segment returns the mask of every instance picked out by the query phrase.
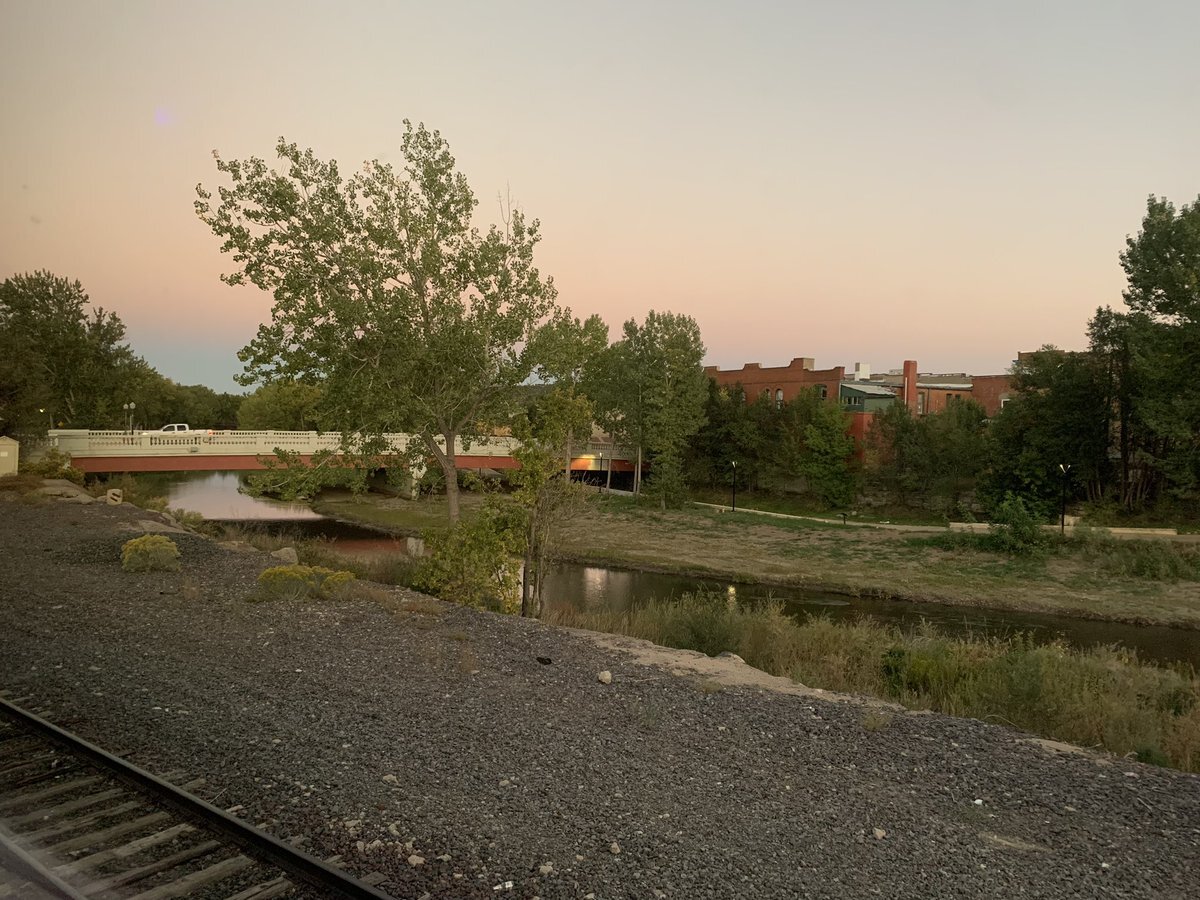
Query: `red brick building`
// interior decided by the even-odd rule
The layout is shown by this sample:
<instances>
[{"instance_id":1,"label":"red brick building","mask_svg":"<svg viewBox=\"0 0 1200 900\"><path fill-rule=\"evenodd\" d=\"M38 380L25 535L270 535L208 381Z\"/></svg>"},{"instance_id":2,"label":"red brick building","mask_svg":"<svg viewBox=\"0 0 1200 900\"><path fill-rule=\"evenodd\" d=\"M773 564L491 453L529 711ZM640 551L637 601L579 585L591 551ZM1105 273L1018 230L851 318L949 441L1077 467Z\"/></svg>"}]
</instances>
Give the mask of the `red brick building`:
<instances>
[{"instance_id":1,"label":"red brick building","mask_svg":"<svg viewBox=\"0 0 1200 900\"><path fill-rule=\"evenodd\" d=\"M814 358L794 358L787 366L764 367L759 363L747 363L740 369L723 370L713 365L704 370L719 386L730 387L740 383L748 400L764 395L777 403L790 402L802 391L815 388L824 399L842 402L843 387L865 382L889 388L916 415L932 414L944 410L947 404L959 399L974 399L982 405L989 417L997 414L1012 392L1010 375L920 374L916 360L905 360L902 369L883 375L870 376L868 367L857 363L849 380L844 366L818 370L814 368ZM862 415L857 410L847 409L849 413ZM865 432L865 426L855 426Z\"/></svg>"}]
</instances>

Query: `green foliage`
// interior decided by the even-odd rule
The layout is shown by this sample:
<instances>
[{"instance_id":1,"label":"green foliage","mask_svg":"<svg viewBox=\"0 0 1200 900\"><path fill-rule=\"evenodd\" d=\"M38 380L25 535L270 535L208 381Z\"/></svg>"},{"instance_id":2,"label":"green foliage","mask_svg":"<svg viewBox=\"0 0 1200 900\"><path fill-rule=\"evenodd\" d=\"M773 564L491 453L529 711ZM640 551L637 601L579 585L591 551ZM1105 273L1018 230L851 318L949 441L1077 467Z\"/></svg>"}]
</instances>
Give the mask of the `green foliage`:
<instances>
[{"instance_id":1,"label":"green foliage","mask_svg":"<svg viewBox=\"0 0 1200 900\"><path fill-rule=\"evenodd\" d=\"M447 601L504 612L517 612L519 607L521 537L523 522L519 511L504 498L491 496L475 516L462 519L450 528L427 531L424 536L428 556L421 561L413 577L413 586Z\"/></svg>"},{"instance_id":2,"label":"green foliage","mask_svg":"<svg viewBox=\"0 0 1200 900\"><path fill-rule=\"evenodd\" d=\"M1177 208L1164 199L1150 197L1140 233L1128 239L1120 260L1129 280L1124 295L1127 312L1101 307L1088 325L1089 350L1068 354L1048 347L1021 362L1014 370L1017 395L994 421L989 441L992 470L984 488L991 502L1009 492L1051 501L1062 487L1058 464L1070 464L1069 497L1096 503L1111 500L1128 513L1138 512L1168 498L1196 507L1200 501L1200 387L1182 375L1200 368L1200 201Z\"/></svg>"},{"instance_id":3,"label":"green foliage","mask_svg":"<svg viewBox=\"0 0 1200 900\"><path fill-rule=\"evenodd\" d=\"M932 477L932 451L929 431L905 404L897 402L876 415L868 435L868 444L873 463L871 469L872 480L886 491L894 502L905 506L928 490Z\"/></svg>"},{"instance_id":4,"label":"green foliage","mask_svg":"<svg viewBox=\"0 0 1200 900\"><path fill-rule=\"evenodd\" d=\"M850 464L855 442L847 430L847 416L833 403L824 402L817 405L813 420L804 429L804 450L800 458L799 471L806 480L809 492L830 507L844 507L852 504L856 491L856 480Z\"/></svg>"},{"instance_id":5,"label":"green foliage","mask_svg":"<svg viewBox=\"0 0 1200 900\"><path fill-rule=\"evenodd\" d=\"M180 568L180 553L175 543L164 535L156 534L149 534L130 540L123 544L121 553L122 567L126 572L175 571Z\"/></svg>"},{"instance_id":6,"label":"green foliage","mask_svg":"<svg viewBox=\"0 0 1200 900\"><path fill-rule=\"evenodd\" d=\"M0 287L0 434L41 432L52 426L56 427L124 430L131 423L123 406L132 401L136 406L132 424L156 427L167 422L187 422L196 427L234 427L239 396L218 393L203 385L181 386L165 378L134 354L125 342L125 326L115 314L93 306L80 283L45 272L11 276Z\"/></svg>"},{"instance_id":7,"label":"green foliage","mask_svg":"<svg viewBox=\"0 0 1200 900\"><path fill-rule=\"evenodd\" d=\"M1033 507L1021 497L1009 494L993 511L989 537L991 548L997 551L1014 555L1032 555L1042 552L1049 542L1049 536L1041 527L1045 520L1045 516L1039 516Z\"/></svg>"},{"instance_id":8,"label":"green foliage","mask_svg":"<svg viewBox=\"0 0 1200 900\"><path fill-rule=\"evenodd\" d=\"M328 424L342 431L346 452L380 452L369 445L385 433L406 431L420 437L408 451L414 464L434 457L445 475L450 522L459 517L455 452L508 418L525 381L562 363L557 342L540 338L543 327L570 317L558 304L555 287L534 265L534 249L540 240L539 223L510 208L502 225L482 233L471 224L477 201L439 133L407 122L401 143L402 171L377 160L345 179L335 161L326 162L280 138L276 149L283 166L275 172L262 159L217 160L217 168L227 179L217 198L199 185L195 211L233 256L237 269L222 279L231 284L250 283L274 295L273 315L239 356L246 365L243 383L291 380L323 385L326 408L337 412Z\"/></svg>"},{"instance_id":9,"label":"green foliage","mask_svg":"<svg viewBox=\"0 0 1200 900\"><path fill-rule=\"evenodd\" d=\"M126 329L117 316L100 308L91 309L89 298L80 283L41 270L32 274L14 275L0 283L0 410L0 434L46 431L52 421L58 427L92 427L120 417L119 392L140 362L124 342Z\"/></svg>"},{"instance_id":10,"label":"green foliage","mask_svg":"<svg viewBox=\"0 0 1200 900\"><path fill-rule=\"evenodd\" d=\"M1039 645L1024 635L973 640L948 638L927 626L914 633L865 621L842 626L820 617L801 623L785 615L778 604L739 605L726 596L709 594L649 603L627 611L556 609L553 619L561 624L630 635L666 645L708 653L735 652L756 668L828 690L869 694L898 702L908 707L995 720L1042 735L1087 746L1101 746L1119 755L1135 753L1145 761L1200 772L1200 680L1190 668L1166 668L1140 663L1133 653L1111 648L1073 649L1059 643Z\"/></svg>"},{"instance_id":11,"label":"green foliage","mask_svg":"<svg viewBox=\"0 0 1200 900\"><path fill-rule=\"evenodd\" d=\"M257 579L260 599L282 599L287 600L310 599L341 599L356 580L355 575L348 571L308 565L283 565L270 568L262 572Z\"/></svg>"},{"instance_id":12,"label":"green foliage","mask_svg":"<svg viewBox=\"0 0 1200 900\"><path fill-rule=\"evenodd\" d=\"M988 418L982 406L971 400L953 400L940 412L920 417L914 416L906 405L898 402L877 414L868 436L871 482L886 492L894 503L935 509L946 515L965 516L970 510L963 508L963 498L972 491L986 464L985 439Z\"/></svg>"},{"instance_id":13,"label":"green foliage","mask_svg":"<svg viewBox=\"0 0 1200 900\"><path fill-rule=\"evenodd\" d=\"M348 457L326 450L316 452L306 463L299 453L276 448L273 457L260 458L265 470L249 475L246 480L246 491L253 496L269 496L285 500L311 500L326 488L346 488L357 494L365 491L369 465L381 461L353 456Z\"/></svg>"},{"instance_id":14,"label":"green foliage","mask_svg":"<svg viewBox=\"0 0 1200 900\"><path fill-rule=\"evenodd\" d=\"M571 482L569 466L572 437L589 429L592 421L592 403L572 387L558 386L545 393L531 405L529 415L515 420L513 430L521 445L515 455L521 466L512 476L517 523L512 530L513 545L519 549L524 559L520 609L522 615L537 617L542 611L544 577L558 554L558 542L562 529L581 513L585 503L582 486Z\"/></svg>"},{"instance_id":15,"label":"green foliage","mask_svg":"<svg viewBox=\"0 0 1200 900\"><path fill-rule=\"evenodd\" d=\"M72 466L70 455L52 447L38 458L33 460L22 460L20 464L20 472L43 478L53 478L66 479L81 486L85 479L85 474L80 470Z\"/></svg>"},{"instance_id":16,"label":"green foliage","mask_svg":"<svg viewBox=\"0 0 1200 900\"><path fill-rule=\"evenodd\" d=\"M1014 366L1014 386L1020 395L1010 401L993 421L988 435L987 458L990 469L980 489L985 506L994 506L1011 493L1045 504L1056 503L1064 484L1060 465L1069 465L1068 496L1098 496L1112 476L1109 454L1109 421L1112 406L1104 363L1090 354L1071 354L1046 346Z\"/></svg>"},{"instance_id":17,"label":"green foliage","mask_svg":"<svg viewBox=\"0 0 1200 900\"><path fill-rule=\"evenodd\" d=\"M741 385L726 390L710 381L705 410L706 422L689 443L685 465L694 483L726 487L736 475L739 489L773 486L794 488L802 478L808 493L824 508L850 505L857 491L858 473L853 459L854 441L848 433L848 419L836 403L823 401L814 390L801 391L791 402L781 404L765 394L746 403Z\"/></svg>"},{"instance_id":18,"label":"green foliage","mask_svg":"<svg viewBox=\"0 0 1200 900\"><path fill-rule=\"evenodd\" d=\"M631 319L624 324L623 338L586 366L582 379L583 392L594 401L597 421L612 434L618 443L635 450L639 459L646 455L652 462L651 479L654 493L663 508L683 503L682 459L688 441L703 423L707 381L701 365L705 350L697 324L690 316L650 311L642 325ZM640 492L640 472L635 483L635 491Z\"/></svg>"},{"instance_id":19,"label":"green foliage","mask_svg":"<svg viewBox=\"0 0 1200 900\"><path fill-rule=\"evenodd\" d=\"M256 430L309 431L319 430L322 419L320 411L323 392L319 386L291 380L281 380L262 385L242 400L237 412L237 421L239 429Z\"/></svg>"},{"instance_id":20,"label":"green foliage","mask_svg":"<svg viewBox=\"0 0 1200 900\"><path fill-rule=\"evenodd\" d=\"M1081 537L1078 533L1065 544L1065 548L1081 553L1102 571L1115 576L1128 576L1157 581L1200 581L1200 548L1165 541L1145 540L1118 540L1102 534L1086 534Z\"/></svg>"}]
</instances>

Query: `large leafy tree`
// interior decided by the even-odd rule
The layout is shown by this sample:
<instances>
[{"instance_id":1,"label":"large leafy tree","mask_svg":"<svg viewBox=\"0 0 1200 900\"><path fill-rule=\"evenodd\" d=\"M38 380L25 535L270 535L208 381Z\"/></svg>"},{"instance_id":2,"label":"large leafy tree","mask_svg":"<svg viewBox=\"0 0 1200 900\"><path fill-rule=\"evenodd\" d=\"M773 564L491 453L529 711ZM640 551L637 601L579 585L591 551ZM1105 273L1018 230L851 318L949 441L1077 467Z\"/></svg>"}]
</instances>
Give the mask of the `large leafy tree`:
<instances>
[{"instance_id":1,"label":"large leafy tree","mask_svg":"<svg viewBox=\"0 0 1200 900\"><path fill-rule=\"evenodd\" d=\"M482 232L471 224L477 201L439 132L405 122L401 171L376 159L346 179L337 165L280 138L276 150L282 166L276 171L260 158L216 161L228 181L213 194L198 185L197 215L219 238L237 268L222 279L231 284L250 283L273 294L272 317L239 356L245 364L244 383L285 379L322 382L349 451L373 454L385 450L381 436L392 431L416 434L421 445L410 450L435 459L445 474L450 521L458 520L456 451L508 417L521 384L541 371L541 329L566 315L557 305L554 285L533 266L540 226L510 207L501 223Z\"/></svg>"},{"instance_id":2,"label":"large leafy tree","mask_svg":"<svg viewBox=\"0 0 1200 900\"><path fill-rule=\"evenodd\" d=\"M697 323L687 315L650 311L642 325L631 319L624 324L623 337L595 360L583 377L584 392L594 401L598 422L612 433L617 441L636 452L635 491L640 493L640 475L644 456L652 461L654 490L664 507L679 501L683 488L683 461L687 443L703 423L708 381L701 364L705 350Z\"/></svg>"},{"instance_id":3,"label":"large leafy tree","mask_svg":"<svg viewBox=\"0 0 1200 900\"><path fill-rule=\"evenodd\" d=\"M1102 497L1112 474L1109 458L1111 402L1108 390L1106 369L1092 353L1068 353L1047 345L1013 367L1014 387L1018 393L992 421L987 437L989 470L981 486L985 501L994 506L1012 492L1051 505L1062 489L1063 467L1067 467L1071 491L1095 500Z\"/></svg>"},{"instance_id":4,"label":"large leafy tree","mask_svg":"<svg viewBox=\"0 0 1200 900\"><path fill-rule=\"evenodd\" d=\"M798 471L805 477L810 492L831 508L852 504L856 491L855 473L849 465L854 448L854 439L848 432L848 416L833 402L817 402L813 419L804 429L804 448L799 461Z\"/></svg>"},{"instance_id":5,"label":"large leafy tree","mask_svg":"<svg viewBox=\"0 0 1200 900\"><path fill-rule=\"evenodd\" d=\"M125 344L125 326L115 314L92 306L81 283L42 271L12 276L0 285L0 434L45 429L52 418L56 425L86 428L116 426L122 418L121 402L147 367Z\"/></svg>"},{"instance_id":6,"label":"large leafy tree","mask_svg":"<svg viewBox=\"0 0 1200 900\"><path fill-rule=\"evenodd\" d=\"M287 380L279 380L261 386L243 399L237 413L238 428L259 430L310 431L320 430L321 418L319 407L323 394L320 386Z\"/></svg>"},{"instance_id":7,"label":"large leafy tree","mask_svg":"<svg viewBox=\"0 0 1200 900\"><path fill-rule=\"evenodd\" d=\"M1094 352L1110 354L1116 378L1113 389L1122 417L1119 421L1125 506L1133 506L1166 491L1182 496L1195 496L1200 483L1200 389L1189 375L1200 369L1200 198L1177 209L1168 200L1151 196L1139 234L1128 238L1120 260L1128 279L1123 296L1128 312L1123 315L1100 309L1091 326Z\"/></svg>"}]
</instances>

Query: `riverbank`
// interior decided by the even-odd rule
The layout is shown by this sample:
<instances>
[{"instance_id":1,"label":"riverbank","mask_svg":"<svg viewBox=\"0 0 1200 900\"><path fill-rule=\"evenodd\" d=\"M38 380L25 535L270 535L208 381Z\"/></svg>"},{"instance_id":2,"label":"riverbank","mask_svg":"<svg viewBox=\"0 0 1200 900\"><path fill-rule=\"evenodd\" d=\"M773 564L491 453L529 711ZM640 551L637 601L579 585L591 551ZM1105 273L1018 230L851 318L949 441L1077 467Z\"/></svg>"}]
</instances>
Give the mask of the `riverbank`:
<instances>
[{"instance_id":1,"label":"riverbank","mask_svg":"<svg viewBox=\"0 0 1200 900\"><path fill-rule=\"evenodd\" d=\"M123 505L10 502L0 512L0 686L95 741L129 750L136 762L157 772L176 769L207 779L202 794L285 837L304 834L311 853L338 854L359 875L378 870L395 896L478 897L862 897L1191 897L1198 885L1200 777L1037 742L1009 728L934 714L919 715L806 690L741 665L444 604L391 588L392 607L373 602L246 602L258 572L274 561L262 554L233 552L192 534L172 534L182 550L182 571L131 576L119 569L120 544L158 517Z\"/></svg>"},{"instance_id":2,"label":"riverbank","mask_svg":"<svg viewBox=\"0 0 1200 900\"><path fill-rule=\"evenodd\" d=\"M763 517L699 507L664 512L623 499L596 497L576 525L564 531L561 544L565 558L581 563L842 593L850 595L1064 615L1088 619L1200 629L1200 582L1151 577L1121 571L1118 564L1123 557L1100 546L1022 558L986 551L968 545L942 547L925 536L884 529ZM317 512L406 534L418 534L422 528L445 524L444 502L438 497L415 500L369 495L360 499L330 494L313 505ZM1194 547L1166 547L1152 552L1195 553ZM479 501L478 495L464 494L466 515Z\"/></svg>"}]
</instances>

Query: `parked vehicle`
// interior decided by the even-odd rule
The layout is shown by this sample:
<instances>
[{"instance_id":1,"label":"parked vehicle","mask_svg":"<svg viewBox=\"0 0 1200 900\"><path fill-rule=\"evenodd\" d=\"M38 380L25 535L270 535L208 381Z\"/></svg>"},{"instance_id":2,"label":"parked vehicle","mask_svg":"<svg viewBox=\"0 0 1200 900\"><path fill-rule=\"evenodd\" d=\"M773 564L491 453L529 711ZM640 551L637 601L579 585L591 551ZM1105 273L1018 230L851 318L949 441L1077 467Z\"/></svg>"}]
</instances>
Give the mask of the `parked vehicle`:
<instances>
[{"instance_id":1,"label":"parked vehicle","mask_svg":"<svg viewBox=\"0 0 1200 900\"><path fill-rule=\"evenodd\" d=\"M188 424L180 423L166 424L159 430L162 432L188 432L191 430Z\"/></svg>"}]
</instances>

